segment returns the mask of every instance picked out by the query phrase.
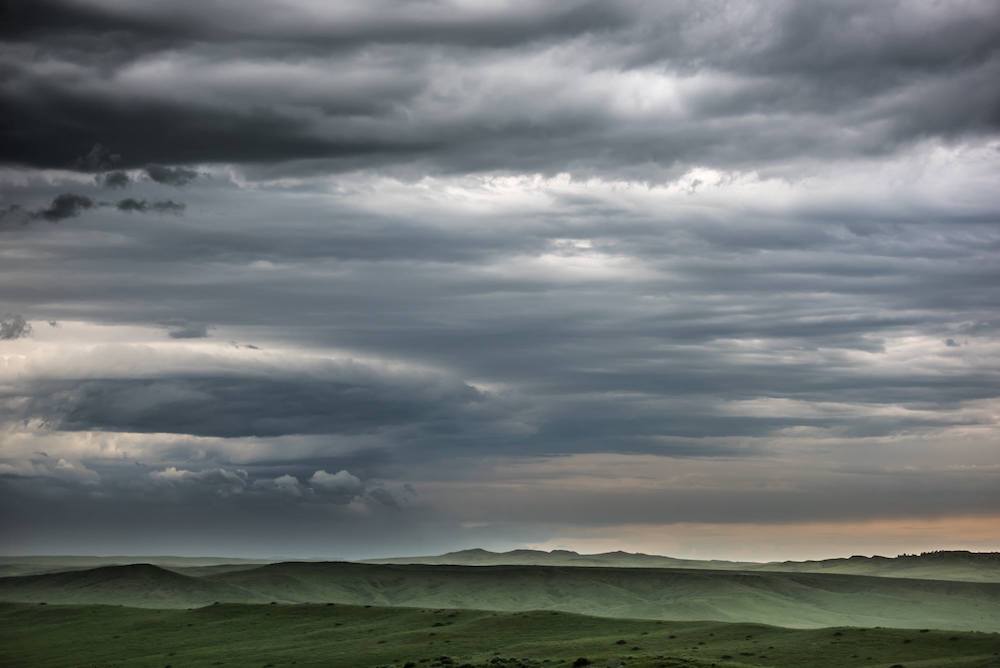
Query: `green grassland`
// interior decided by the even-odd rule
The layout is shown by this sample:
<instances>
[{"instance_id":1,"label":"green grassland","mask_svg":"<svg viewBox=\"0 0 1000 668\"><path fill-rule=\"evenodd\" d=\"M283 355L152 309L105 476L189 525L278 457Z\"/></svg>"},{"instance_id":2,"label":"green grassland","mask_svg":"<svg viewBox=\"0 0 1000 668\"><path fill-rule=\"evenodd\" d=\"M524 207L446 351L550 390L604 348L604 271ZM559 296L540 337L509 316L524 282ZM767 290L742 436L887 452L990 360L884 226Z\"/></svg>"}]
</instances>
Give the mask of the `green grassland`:
<instances>
[{"instance_id":1,"label":"green grassland","mask_svg":"<svg viewBox=\"0 0 1000 668\"><path fill-rule=\"evenodd\" d=\"M564 668L585 657L593 666L738 668L751 666L832 668L905 666L911 668L1000 666L1000 634L886 629L831 628L812 630L796 630L749 624L604 619L547 611L508 613L460 610L364 607L335 605L216 605L190 610L161 610L103 606L72 606L0 604L0 665L18 668L260 666L395 667L486 666L497 668L520 666Z\"/></svg>"},{"instance_id":2,"label":"green grassland","mask_svg":"<svg viewBox=\"0 0 1000 668\"><path fill-rule=\"evenodd\" d=\"M0 579L0 601L123 605L166 608L203 606L214 601L238 603L332 603L364 605L478 609L499 611L550 610L614 618L751 622L798 628L841 626L933 628L975 631L1000 631L1000 584L898 579L826 574L762 573L657 569L517 566L490 567L362 564L342 562L289 562L194 577L147 565L139 565Z\"/></svg>"},{"instance_id":3,"label":"green grassland","mask_svg":"<svg viewBox=\"0 0 1000 668\"><path fill-rule=\"evenodd\" d=\"M823 573L980 582L1000 582L1000 553L976 553L965 551L944 551L893 557L865 556L797 562L793 561L761 563L714 560L692 560L620 551L596 554L582 554L565 550L544 551L523 549L506 552L495 552L479 549L472 549L432 556L403 557L369 560L365 563L398 564L444 564L478 566L527 565L652 568L683 568L703 570L730 570L747 571Z\"/></svg>"}]
</instances>

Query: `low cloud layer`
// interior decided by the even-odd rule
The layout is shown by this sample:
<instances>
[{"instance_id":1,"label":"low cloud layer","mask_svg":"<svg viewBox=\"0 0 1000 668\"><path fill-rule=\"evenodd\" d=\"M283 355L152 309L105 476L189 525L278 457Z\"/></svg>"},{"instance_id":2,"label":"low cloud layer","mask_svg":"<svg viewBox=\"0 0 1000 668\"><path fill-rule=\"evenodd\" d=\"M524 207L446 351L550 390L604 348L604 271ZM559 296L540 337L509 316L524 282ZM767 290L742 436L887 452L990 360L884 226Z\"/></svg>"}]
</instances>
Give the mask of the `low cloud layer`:
<instances>
[{"instance_id":1,"label":"low cloud layer","mask_svg":"<svg viewBox=\"0 0 1000 668\"><path fill-rule=\"evenodd\" d=\"M22 314L0 320L0 510L0 530L23 550L135 549L180 544L304 556L428 551L473 546L639 544L642 529L709 540L720 557L744 547L750 527L826 527L850 553L854 526L892 526L905 546L903 526L940 527L949 517L966 541L1000 512L997 408L1000 404L1000 208L995 193L1000 166L1000 14L991 2L648 3L424 3L418 11L380 3L290 3L278 14L265 3L171 3L170 11L143 3L47 0L15 6L0 57L0 97L10 121L0 149L0 313ZM694 554L680 538L663 544Z\"/></svg>"}]
</instances>

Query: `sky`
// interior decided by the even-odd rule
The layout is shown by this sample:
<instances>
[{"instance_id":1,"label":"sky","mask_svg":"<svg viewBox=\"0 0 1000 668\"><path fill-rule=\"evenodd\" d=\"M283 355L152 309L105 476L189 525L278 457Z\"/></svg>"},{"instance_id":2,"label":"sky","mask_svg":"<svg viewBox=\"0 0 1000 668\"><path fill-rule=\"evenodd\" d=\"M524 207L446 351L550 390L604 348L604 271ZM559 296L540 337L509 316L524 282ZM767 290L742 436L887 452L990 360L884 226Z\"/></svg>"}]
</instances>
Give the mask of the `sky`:
<instances>
[{"instance_id":1,"label":"sky","mask_svg":"<svg viewBox=\"0 0 1000 668\"><path fill-rule=\"evenodd\" d=\"M351 558L434 553L471 547L641 551L696 558L791 559L943 549L1000 550L1000 5L990 0L702 2L467 0L281 0L32 0L4 4L0 59L0 553L167 554Z\"/></svg>"}]
</instances>

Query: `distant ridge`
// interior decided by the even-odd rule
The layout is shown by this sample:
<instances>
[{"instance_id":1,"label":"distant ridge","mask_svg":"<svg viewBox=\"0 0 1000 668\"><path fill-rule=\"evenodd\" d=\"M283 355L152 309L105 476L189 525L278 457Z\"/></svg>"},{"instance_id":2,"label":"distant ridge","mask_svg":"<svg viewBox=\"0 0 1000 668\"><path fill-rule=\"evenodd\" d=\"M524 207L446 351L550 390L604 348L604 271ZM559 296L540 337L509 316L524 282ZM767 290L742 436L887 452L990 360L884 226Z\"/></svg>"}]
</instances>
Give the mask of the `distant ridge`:
<instances>
[{"instance_id":1,"label":"distant ridge","mask_svg":"<svg viewBox=\"0 0 1000 668\"><path fill-rule=\"evenodd\" d=\"M211 556L185 557L162 555L118 555L96 556L72 555L26 555L24 556L0 556L0 577L26 575L74 570L92 569L97 567L146 563L183 573L199 574L219 569L231 570L242 567L249 567L285 560L281 559L251 559Z\"/></svg>"},{"instance_id":2,"label":"distant ridge","mask_svg":"<svg viewBox=\"0 0 1000 668\"><path fill-rule=\"evenodd\" d=\"M502 565L529 565L652 568L679 568L709 570L820 573L977 582L1000 582L1000 552L935 551L918 554L904 554L894 557L854 555L850 557L819 560L771 562L764 563L715 560L695 560L620 551L592 554L582 554L569 550L550 551L519 549L506 552L492 552L478 547L439 555L406 557L367 560L363 563L398 564L447 564L477 566Z\"/></svg>"},{"instance_id":3,"label":"distant ridge","mask_svg":"<svg viewBox=\"0 0 1000 668\"><path fill-rule=\"evenodd\" d=\"M180 574L149 564L140 563L28 576L0 578L0 600L19 602L128 605L138 607L157 607L166 608L203 606L218 601L261 602L256 595L227 584Z\"/></svg>"}]
</instances>

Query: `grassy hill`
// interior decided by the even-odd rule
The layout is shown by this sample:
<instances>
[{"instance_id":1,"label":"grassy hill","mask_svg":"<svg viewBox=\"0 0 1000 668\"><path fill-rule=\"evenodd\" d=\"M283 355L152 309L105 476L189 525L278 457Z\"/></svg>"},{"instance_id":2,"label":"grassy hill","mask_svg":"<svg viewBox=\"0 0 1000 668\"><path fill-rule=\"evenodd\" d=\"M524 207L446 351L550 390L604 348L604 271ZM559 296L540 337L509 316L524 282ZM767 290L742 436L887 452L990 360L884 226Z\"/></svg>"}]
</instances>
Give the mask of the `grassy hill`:
<instances>
[{"instance_id":1,"label":"grassy hill","mask_svg":"<svg viewBox=\"0 0 1000 668\"><path fill-rule=\"evenodd\" d=\"M0 665L16 667L61 668L96 665L159 668L166 666L281 666L347 668L378 666L397 668L464 666L499 668L568 668L575 665L677 668L746 668L756 666L830 668L858 667L965 668L1000 665L1000 637L996 634L856 628L797 630L747 624L694 623L604 619L552 612L498 613L494 612L314 605L218 605L192 610L145 610L100 606L49 606L0 604Z\"/></svg>"},{"instance_id":2,"label":"grassy hill","mask_svg":"<svg viewBox=\"0 0 1000 668\"><path fill-rule=\"evenodd\" d=\"M0 601L63 603L98 603L146 607L191 607L223 602L327 603L513 611L552 610L616 618L753 622L800 628L846 625L1000 631L1000 584L974 583L801 573L757 573L680 569L660 569L509 566L489 567L361 564L342 562L288 562L197 577L184 575L150 565L116 566L87 570L0 579Z\"/></svg>"},{"instance_id":3,"label":"grassy hill","mask_svg":"<svg viewBox=\"0 0 1000 668\"><path fill-rule=\"evenodd\" d=\"M622 618L759 622L791 627L817 627L839 625L949 628L1000 631L1000 584L929 581L818 574L763 573L654 569L514 566L489 567L361 564L332 562L274 564L209 578L282 602L331 602L372 605L465 608L509 611L540 609Z\"/></svg>"},{"instance_id":4,"label":"grassy hill","mask_svg":"<svg viewBox=\"0 0 1000 668\"><path fill-rule=\"evenodd\" d=\"M27 576L0 578L0 600L28 602L106 604L162 608L204 606L219 601L260 602L258 595L224 583L183 575L149 564L135 564L123 566L109 566L93 569Z\"/></svg>"},{"instance_id":5,"label":"grassy hill","mask_svg":"<svg viewBox=\"0 0 1000 668\"><path fill-rule=\"evenodd\" d=\"M595 554L582 554L566 550L543 551L522 549L505 552L493 552L481 549L472 549L438 555L368 560L364 563L398 564L446 564L475 566L528 565L653 568L686 568L702 570L727 570L781 572L805 572L981 582L1000 582L1000 553L976 553L965 551L943 551L893 557L865 556L799 562L791 561L762 563L713 560L691 560L655 555L619 551Z\"/></svg>"}]
</instances>

